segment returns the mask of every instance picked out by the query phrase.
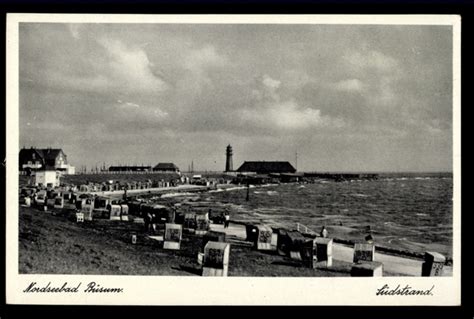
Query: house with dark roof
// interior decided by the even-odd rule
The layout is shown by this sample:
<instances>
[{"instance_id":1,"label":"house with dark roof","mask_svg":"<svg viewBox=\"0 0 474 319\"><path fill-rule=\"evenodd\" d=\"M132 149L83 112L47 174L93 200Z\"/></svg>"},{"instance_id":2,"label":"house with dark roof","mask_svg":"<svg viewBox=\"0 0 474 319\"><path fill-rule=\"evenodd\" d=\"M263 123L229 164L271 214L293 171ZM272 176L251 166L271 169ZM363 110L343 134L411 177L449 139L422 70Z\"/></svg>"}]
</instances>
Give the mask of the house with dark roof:
<instances>
[{"instance_id":1,"label":"house with dark roof","mask_svg":"<svg viewBox=\"0 0 474 319\"><path fill-rule=\"evenodd\" d=\"M258 174L287 173L295 173L296 169L287 161L246 161L236 170L240 173L254 173Z\"/></svg>"},{"instance_id":2,"label":"house with dark roof","mask_svg":"<svg viewBox=\"0 0 474 319\"><path fill-rule=\"evenodd\" d=\"M180 173L180 171L178 167L173 163L158 163L153 169L154 172L169 173Z\"/></svg>"},{"instance_id":3,"label":"house with dark roof","mask_svg":"<svg viewBox=\"0 0 474 319\"><path fill-rule=\"evenodd\" d=\"M74 174L74 167L68 164L67 156L62 149L46 148L41 149L32 147L30 148L24 148L20 150L19 157L19 170L25 172L29 172L36 171L40 170L59 171L66 174Z\"/></svg>"},{"instance_id":4,"label":"house with dark roof","mask_svg":"<svg viewBox=\"0 0 474 319\"><path fill-rule=\"evenodd\" d=\"M146 166L142 165L140 166L110 166L108 170L110 172L148 172L152 170L152 167L150 166Z\"/></svg>"}]
</instances>

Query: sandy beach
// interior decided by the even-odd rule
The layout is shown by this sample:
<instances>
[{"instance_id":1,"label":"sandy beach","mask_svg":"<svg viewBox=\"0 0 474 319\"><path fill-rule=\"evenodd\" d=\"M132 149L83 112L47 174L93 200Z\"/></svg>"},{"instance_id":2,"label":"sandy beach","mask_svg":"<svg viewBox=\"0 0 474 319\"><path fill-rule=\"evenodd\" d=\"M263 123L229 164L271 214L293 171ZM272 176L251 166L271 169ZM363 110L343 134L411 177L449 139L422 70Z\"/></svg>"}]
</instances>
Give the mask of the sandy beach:
<instances>
[{"instance_id":1,"label":"sandy beach","mask_svg":"<svg viewBox=\"0 0 474 319\"><path fill-rule=\"evenodd\" d=\"M197 261L197 255L202 249L202 236L184 233L180 251L163 250L161 242L151 238L144 232L142 223L126 222L98 219L90 222L76 223L73 210L57 210L41 211L32 207L20 207L19 264L20 273L85 274L159 275L200 275L200 267ZM348 246L335 244L333 250L334 266L330 269L313 269L305 268L298 262L272 252L262 252L254 250L251 243L245 241L245 225L231 223L229 228L225 229L220 224L211 224L211 230L225 232L231 245L229 276L350 276L353 249ZM422 261L376 253L375 259L384 263L384 276L420 276ZM137 244L133 245L130 239L132 233L138 234ZM450 267L446 267L445 276L450 274ZM163 234L163 227L158 229L157 234Z\"/></svg>"}]
</instances>

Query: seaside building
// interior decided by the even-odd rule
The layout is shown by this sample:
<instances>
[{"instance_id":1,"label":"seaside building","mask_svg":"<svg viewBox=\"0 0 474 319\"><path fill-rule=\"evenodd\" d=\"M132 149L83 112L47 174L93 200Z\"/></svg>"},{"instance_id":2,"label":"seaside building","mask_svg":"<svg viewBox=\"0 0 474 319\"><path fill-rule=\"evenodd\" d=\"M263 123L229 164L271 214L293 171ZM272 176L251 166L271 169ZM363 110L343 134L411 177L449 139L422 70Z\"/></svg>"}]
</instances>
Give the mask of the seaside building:
<instances>
[{"instance_id":1,"label":"seaside building","mask_svg":"<svg viewBox=\"0 0 474 319\"><path fill-rule=\"evenodd\" d=\"M67 175L75 174L75 167L68 164L67 156L62 149L45 148L43 149L36 148L30 147L32 148L21 148L19 155L19 171L29 175L39 171L57 171L62 174L69 174Z\"/></svg>"},{"instance_id":2,"label":"seaside building","mask_svg":"<svg viewBox=\"0 0 474 319\"><path fill-rule=\"evenodd\" d=\"M287 173L295 173L296 169L287 161L245 161L239 168L237 171L240 173L246 173L265 174L280 173L278 174Z\"/></svg>"},{"instance_id":3,"label":"seaside building","mask_svg":"<svg viewBox=\"0 0 474 319\"><path fill-rule=\"evenodd\" d=\"M176 173L180 174L180 171L178 167L173 163L158 163L153 169L154 172L167 173Z\"/></svg>"},{"instance_id":4,"label":"seaside building","mask_svg":"<svg viewBox=\"0 0 474 319\"><path fill-rule=\"evenodd\" d=\"M226 161L225 172L229 172L233 171L233 151L231 145L229 144L226 149Z\"/></svg>"},{"instance_id":5,"label":"seaside building","mask_svg":"<svg viewBox=\"0 0 474 319\"><path fill-rule=\"evenodd\" d=\"M146 166L140 165L142 166L110 166L109 168L109 172L147 172L152 170L152 167L150 166Z\"/></svg>"}]
</instances>

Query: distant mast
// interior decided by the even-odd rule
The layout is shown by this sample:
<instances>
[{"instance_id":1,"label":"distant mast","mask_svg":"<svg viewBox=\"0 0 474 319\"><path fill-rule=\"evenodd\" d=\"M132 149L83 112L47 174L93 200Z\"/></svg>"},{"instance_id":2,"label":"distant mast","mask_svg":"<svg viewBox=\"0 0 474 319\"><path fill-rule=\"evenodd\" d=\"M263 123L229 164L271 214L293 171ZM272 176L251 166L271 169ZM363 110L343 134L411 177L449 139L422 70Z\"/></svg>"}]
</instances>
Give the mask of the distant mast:
<instances>
[{"instance_id":1,"label":"distant mast","mask_svg":"<svg viewBox=\"0 0 474 319\"><path fill-rule=\"evenodd\" d=\"M229 144L226 149L226 161L225 172L229 172L233 171L233 151L231 145Z\"/></svg>"},{"instance_id":2,"label":"distant mast","mask_svg":"<svg viewBox=\"0 0 474 319\"><path fill-rule=\"evenodd\" d=\"M298 169L298 154L296 149L295 154L295 168L297 172Z\"/></svg>"}]
</instances>

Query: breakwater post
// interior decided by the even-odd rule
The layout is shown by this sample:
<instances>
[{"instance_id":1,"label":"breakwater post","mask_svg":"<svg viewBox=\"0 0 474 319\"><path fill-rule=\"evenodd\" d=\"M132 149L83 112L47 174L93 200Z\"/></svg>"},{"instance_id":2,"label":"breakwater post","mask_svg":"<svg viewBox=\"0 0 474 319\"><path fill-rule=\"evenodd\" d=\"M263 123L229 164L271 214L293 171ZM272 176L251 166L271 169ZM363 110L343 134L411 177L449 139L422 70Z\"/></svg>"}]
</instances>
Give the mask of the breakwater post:
<instances>
[{"instance_id":1,"label":"breakwater post","mask_svg":"<svg viewBox=\"0 0 474 319\"><path fill-rule=\"evenodd\" d=\"M374 180L379 178L378 174L367 173L363 174L357 173L327 173L309 172L305 172L304 174L304 178L309 179L324 179L337 181L358 180Z\"/></svg>"},{"instance_id":2,"label":"breakwater post","mask_svg":"<svg viewBox=\"0 0 474 319\"><path fill-rule=\"evenodd\" d=\"M250 185L251 184L247 183L247 188L246 201L249 201L250 197L249 198L250 194Z\"/></svg>"}]
</instances>

